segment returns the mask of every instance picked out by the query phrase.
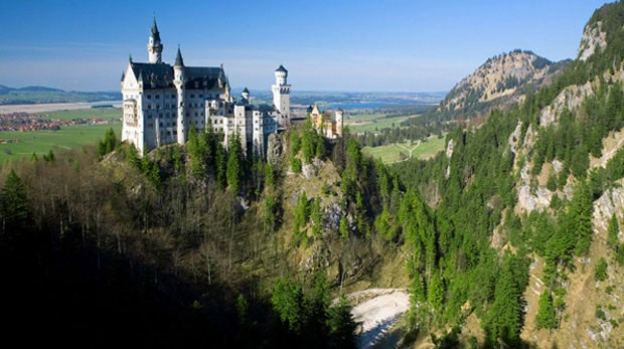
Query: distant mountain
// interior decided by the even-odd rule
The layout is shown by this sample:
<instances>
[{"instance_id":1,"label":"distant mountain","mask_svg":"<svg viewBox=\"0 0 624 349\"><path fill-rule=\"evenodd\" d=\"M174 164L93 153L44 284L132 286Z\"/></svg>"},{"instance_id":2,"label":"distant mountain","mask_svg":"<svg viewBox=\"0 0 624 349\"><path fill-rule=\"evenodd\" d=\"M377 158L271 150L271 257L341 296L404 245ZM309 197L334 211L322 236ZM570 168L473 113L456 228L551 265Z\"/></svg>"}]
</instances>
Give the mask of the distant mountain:
<instances>
[{"instance_id":1,"label":"distant mountain","mask_svg":"<svg viewBox=\"0 0 624 349\"><path fill-rule=\"evenodd\" d=\"M65 91L60 89L42 86L29 86L21 88L12 88L4 85L0 85L0 105L25 104L60 103L93 102L98 101L111 101L122 99L120 92L93 92Z\"/></svg>"},{"instance_id":2,"label":"distant mountain","mask_svg":"<svg viewBox=\"0 0 624 349\"><path fill-rule=\"evenodd\" d=\"M568 65L570 61L552 62L529 51L515 50L508 53L500 54L489 59L472 74L460 81L448 94L433 113L442 120L465 119L487 114L492 108L510 105L518 101L529 91L537 91L542 85L550 83L554 76L558 74Z\"/></svg>"},{"instance_id":3,"label":"distant mountain","mask_svg":"<svg viewBox=\"0 0 624 349\"><path fill-rule=\"evenodd\" d=\"M37 92L65 92L65 91L60 89L47 87L41 86L29 86L17 89L15 89L20 91Z\"/></svg>"}]
</instances>

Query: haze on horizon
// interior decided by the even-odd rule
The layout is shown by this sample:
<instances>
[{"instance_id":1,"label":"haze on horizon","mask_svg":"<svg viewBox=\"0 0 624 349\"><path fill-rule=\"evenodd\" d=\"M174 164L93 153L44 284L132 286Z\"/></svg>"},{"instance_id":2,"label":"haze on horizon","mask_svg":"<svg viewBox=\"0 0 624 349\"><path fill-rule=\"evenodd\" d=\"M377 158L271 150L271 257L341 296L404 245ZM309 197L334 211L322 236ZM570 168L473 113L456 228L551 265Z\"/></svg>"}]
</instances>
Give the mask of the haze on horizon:
<instances>
[{"instance_id":1,"label":"haze on horizon","mask_svg":"<svg viewBox=\"0 0 624 349\"><path fill-rule=\"evenodd\" d=\"M575 58L583 28L595 9L605 1L592 0L574 1L554 0L519 2L505 2L490 0L445 2L412 0L366 1L321 1L300 2L279 0L268 2L235 0L218 2L164 1L50 1L35 0L31 1L3 1L0 8L0 84L15 87L37 85L84 91L116 91L130 54L138 62L147 61L146 45L154 14L164 43L164 62L173 63L178 43L188 66L224 65L232 86L266 90L273 81L273 70L282 63L289 71L289 80L295 90L336 91L447 91L461 79L471 73L489 57L516 49L530 50L552 61Z\"/></svg>"}]
</instances>

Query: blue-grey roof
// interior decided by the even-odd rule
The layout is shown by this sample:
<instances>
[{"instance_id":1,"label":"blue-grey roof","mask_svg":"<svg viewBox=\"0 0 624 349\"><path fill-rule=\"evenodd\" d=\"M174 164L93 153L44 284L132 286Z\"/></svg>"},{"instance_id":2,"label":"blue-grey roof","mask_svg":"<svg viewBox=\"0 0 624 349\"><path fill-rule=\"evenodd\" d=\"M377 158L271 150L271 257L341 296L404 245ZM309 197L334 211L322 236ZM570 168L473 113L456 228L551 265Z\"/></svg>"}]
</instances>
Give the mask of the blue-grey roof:
<instances>
[{"instance_id":1,"label":"blue-grey roof","mask_svg":"<svg viewBox=\"0 0 624 349\"><path fill-rule=\"evenodd\" d=\"M154 39L155 42L160 42L160 37L156 22L155 18L154 17L153 24L153 25L151 29L151 34Z\"/></svg>"},{"instance_id":2,"label":"blue-grey roof","mask_svg":"<svg viewBox=\"0 0 624 349\"><path fill-rule=\"evenodd\" d=\"M276 70L276 72L283 72L287 73L287 70L282 66L284 65L280 65Z\"/></svg>"},{"instance_id":3,"label":"blue-grey roof","mask_svg":"<svg viewBox=\"0 0 624 349\"><path fill-rule=\"evenodd\" d=\"M139 63L132 62L131 66L134 74L138 79L143 81L143 85L144 89L173 88L173 68L167 64L161 64Z\"/></svg>"},{"instance_id":4,"label":"blue-grey roof","mask_svg":"<svg viewBox=\"0 0 624 349\"><path fill-rule=\"evenodd\" d=\"M174 66L184 66L184 65L181 53L179 46L178 48L176 58Z\"/></svg>"},{"instance_id":5,"label":"blue-grey roof","mask_svg":"<svg viewBox=\"0 0 624 349\"><path fill-rule=\"evenodd\" d=\"M185 76L186 82L185 86L187 89L202 88L206 88L211 89L217 86L219 80L221 80L223 84L226 84L226 80L224 72L222 68L216 67L185 67Z\"/></svg>"},{"instance_id":6,"label":"blue-grey roof","mask_svg":"<svg viewBox=\"0 0 624 349\"><path fill-rule=\"evenodd\" d=\"M134 74L139 80L143 82L143 89L150 89L174 88L173 79L174 81L174 67L164 63L160 64L142 63L131 62L130 64ZM227 85L227 80L223 68L219 67L183 67L185 75L185 88L190 89L210 89L218 87L219 80L221 80L222 84Z\"/></svg>"}]
</instances>

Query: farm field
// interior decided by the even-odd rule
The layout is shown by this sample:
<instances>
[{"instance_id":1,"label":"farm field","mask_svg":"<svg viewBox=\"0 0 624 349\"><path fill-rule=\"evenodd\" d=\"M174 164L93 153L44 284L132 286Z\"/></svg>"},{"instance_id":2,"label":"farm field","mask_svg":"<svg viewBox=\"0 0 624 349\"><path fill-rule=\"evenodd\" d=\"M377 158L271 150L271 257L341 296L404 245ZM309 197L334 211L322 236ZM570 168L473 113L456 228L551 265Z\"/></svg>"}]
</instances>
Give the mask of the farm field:
<instances>
[{"instance_id":1,"label":"farm field","mask_svg":"<svg viewBox=\"0 0 624 349\"><path fill-rule=\"evenodd\" d=\"M41 114L49 114L50 118L54 119L65 120L71 120L79 118L86 119L91 119L100 118L106 120L113 120L120 121L122 112L120 108L90 108L92 109L72 110L67 110L55 111Z\"/></svg>"},{"instance_id":2,"label":"farm field","mask_svg":"<svg viewBox=\"0 0 624 349\"><path fill-rule=\"evenodd\" d=\"M390 145L375 147L365 147L361 150L366 154L382 160L386 164L403 161L409 158L411 149L413 159L414 158L425 159L435 156L438 152L443 150L445 145L445 138L439 138L436 136L428 138L427 142L414 142L413 144L409 142L390 144Z\"/></svg>"},{"instance_id":3,"label":"farm field","mask_svg":"<svg viewBox=\"0 0 624 349\"><path fill-rule=\"evenodd\" d=\"M17 139L19 143L0 144L0 164L10 161L32 156L35 152L40 158L43 154L47 154L50 150L75 148L90 144L95 144L104 137L105 131L112 127L119 138L121 131L121 122L114 123L101 125L82 125L64 126L59 130L55 131L45 130L30 132L0 132L0 140Z\"/></svg>"},{"instance_id":4,"label":"farm field","mask_svg":"<svg viewBox=\"0 0 624 349\"><path fill-rule=\"evenodd\" d=\"M386 118L381 115L376 118L370 118L362 119L358 118L353 120L349 120L346 124L352 132L372 132L380 130L384 128L391 128L395 127L400 128L404 126L399 125L410 117L405 116L390 118ZM353 122L356 121L362 120L362 122ZM368 118L368 115L364 116Z\"/></svg>"}]
</instances>

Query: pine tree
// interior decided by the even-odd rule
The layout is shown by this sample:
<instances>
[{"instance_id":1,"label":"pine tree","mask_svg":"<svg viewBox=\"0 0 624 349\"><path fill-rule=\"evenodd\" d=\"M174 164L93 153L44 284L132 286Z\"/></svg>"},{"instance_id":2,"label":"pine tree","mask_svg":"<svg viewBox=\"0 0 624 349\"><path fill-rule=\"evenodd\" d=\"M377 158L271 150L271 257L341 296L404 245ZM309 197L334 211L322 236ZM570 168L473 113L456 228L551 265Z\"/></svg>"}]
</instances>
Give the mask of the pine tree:
<instances>
[{"instance_id":1,"label":"pine tree","mask_svg":"<svg viewBox=\"0 0 624 349\"><path fill-rule=\"evenodd\" d=\"M340 236L344 239L345 239L349 237L349 229L347 220L345 216L342 216L340 222L340 228L339 226Z\"/></svg>"},{"instance_id":2,"label":"pine tree","mask_svg":"<svg viewBox=\"0 0 624 349\"><path fill-rule=\"evenodd\" d=\"M584 255L588 253L592 238L593 233L591 220L593 211L592 197L588 186L585 182L580 182L577 187L573 198L571 204L569 215L569 219L572 224L573 229L572 232L574 233L576 241L576 252L580 255Z\"/></svg>"},{"instance_id":3,"label":"pine tree","mask_svg":"<svg viewBox=\"0 0 624 349\"><path fill-rule=\"evenodd\" d=\"M539 299L538 305L539 309L536 317L537 329L554 329L558 327L558 321L556 312L555 308L553 304L553 300L549 290L543 291Z\"/></svg>"},{"instance_id":4,"label":"pine tree","mask_svg":"<svg viewBox=\"0 0 624 349\"><path fill-rule=\"evenodd\" d=\"M617 249L619 245L619 226L617 218L615 214L614 212L609 223L608 230L608 238L607 242L610 247L614 250L618 250Z\"/></svg>"},{"instance_id":5,"label":"pine tree","mask_svg":"<svg viewBox=\"0 0 624 349\"><path fill-rule=\"evenodd\" d=\"M356 348L355 336L355 332L357 325L355 322L351 313L351 307L348 303L344 294L342 294L337 305L329 309L328 320L327 320L330 336L329 348L347 348L345 349Z\"/></svg>"},{"instance_id":6,"label":"pine tree","mask_svg":"<svg viewBox=\"0 0 624 349\"><path fill-rule=\"evenodd\" d=\"M216 155L215 159L216 163L216 176L217 184L220 189L225 189L227 186L227 174L228 162L225 149L221 142L216 142Z\"/></svg>"},{"instance_id":7,"label":"pine tree","mask_svg":"<svg viewBox=\"0 0 624 349\"><path fill-rule=\"evenodd\" d=\"M26 190L26 188L22 181L17 175L14 170L11 170L8 175L4 186L2 189L1 201L2 217L5 224L10 227L16 227L23 226L26 222L29 216L28 201Z\"/></svg>"},{"instance_id":8,"label":"pine tree","mask_svg":"<svg viewBox=\"0 0 624 349\"><path fill-rule=\"evenodd\" d=\"M295 239L295 244L298 245L302 240L306 240L307 236L306 232L300 230L306 225L308 217L308 200L305 192L302 192L299 197L299 199L295 211L294 223L293 232Z\"/></svg>"},{"instance_id":9,"label":"pine tree","mask_svg":"<svg viewBox=\"0 0 624 349\"><path fill-rule=\"evenodd\" d=\"M273 308L279 316L280 320L294 333L298 334L301 330L303 319L303 296L301 288L298 284L296 284L290 277L286 276L277 280L274 286L271 301Z\"/></svg>"},{"instance_id":10,"label":"pine tree","mask_svg":"<svg viewBox=\"0 0 624 349\"><path fill-rule=\"evenodd\" d=\"M242 187L243 168L242 164L243 158L242 149L239 136L236 133L230 140L229 144L227 166L227 172L226 172L228 187L234 194L238 195Z\"/></svg>"},{"instance_id":11,"label":"pine tree","mask_svg":"<svg viewBox=\"0 0 624 349\"><path fill-rule=\"evenodd\" d=\"M323 215L321 208L321 201L320 197L315 197L312 201L310 209L310 218L312 225L312 232L315 237L321 237L322 233L323 223L322 221Z\"/></svg>"},{"instance_id":12,"label":"pine tree","mask_svg":"<svg viewBox=\"0 0 624 349\"><path fill-rule=\"evenodd\" d=\"M265 186L266 190L270 192L274 189L275 181L275 175L274 171L273 166L271 162L267 162L264 168L264 172Z\"/></svg>"},{"instance_id":13,"label":"pine tree","mask_svg":"<svg viewBox=\"0 0 624 349\"><path fill-rule=\"evenodd\" d=\"M438 271L436 270L431 277L429 284L427 288L427 298L429 303L437 312L441 313L443 309L444 301L444 285Z\"/></svg>"},{"instance_id":14,"label":"pine tree","mask_svg":"<svg viewBox=\"0 0 624 349\"><path fill-rule=\"evenodd\" d=\"M493 343L500 342L513 347L520 345L520 335L522 327L523 308L521 301L522 293L517 282L514 271L515 266L512 260L514 257L507 255L503 263L503 267L500 272L496 286L494 302L492 304L482 324L488 335L488 339ZM515 272L522 272L517 270Z\"/></svg>"}]
</instances>

